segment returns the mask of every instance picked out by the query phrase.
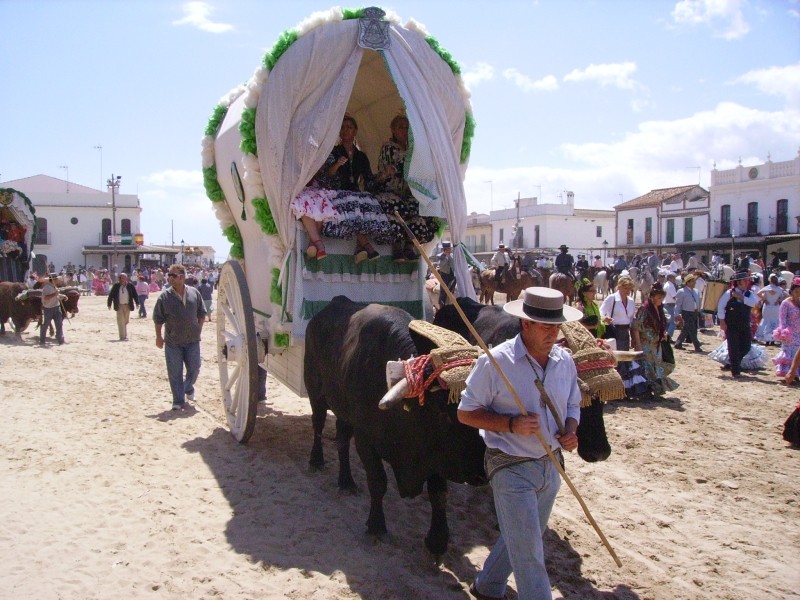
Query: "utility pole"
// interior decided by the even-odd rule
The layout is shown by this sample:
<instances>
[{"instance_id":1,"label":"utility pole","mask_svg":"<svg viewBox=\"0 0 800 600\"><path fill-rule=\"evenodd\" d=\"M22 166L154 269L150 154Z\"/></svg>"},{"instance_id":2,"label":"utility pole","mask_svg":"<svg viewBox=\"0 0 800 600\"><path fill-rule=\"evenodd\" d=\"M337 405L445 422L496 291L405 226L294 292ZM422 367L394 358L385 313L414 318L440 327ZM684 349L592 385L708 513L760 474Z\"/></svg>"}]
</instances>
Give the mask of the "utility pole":
<instances>
[{"instance_id":1,"label":"utility pole","mask_svg":"<svg viewBox=\"0 0 800 600\"><path fill-rule=\"evenodd\" d=\"M116 210L115 195L121 183L121 176L114 176L113 173L107 183L108 188L110 188L112 196L112 203L111 201L112 211L111 232L113 251L113 261L109 270L112 270L114 265L116 264L117 250L116 217Z\"/></svg>"}]
</instances>

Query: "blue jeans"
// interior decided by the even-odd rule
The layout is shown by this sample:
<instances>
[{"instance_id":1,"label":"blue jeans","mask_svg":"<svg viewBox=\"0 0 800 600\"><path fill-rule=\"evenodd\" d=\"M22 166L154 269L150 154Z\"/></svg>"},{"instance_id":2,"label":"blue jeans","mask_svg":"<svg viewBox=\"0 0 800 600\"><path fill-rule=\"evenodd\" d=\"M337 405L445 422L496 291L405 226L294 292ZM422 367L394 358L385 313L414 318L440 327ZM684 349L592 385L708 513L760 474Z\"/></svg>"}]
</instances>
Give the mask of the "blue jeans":
<instances>
[{"instance_id":1,"label":"blue jeans","mask_svg":"<svg viewBox=\"0 0 800 600\"><path fill-rule=\"evenodd\" d=\"M194 385L198 377L201 364L200 342L176 345L165 343L165 355L169 382L172 393L173 403L184 405L186 394L194 394ZM184 364L186 368L186 374L184 379Z\"/></svg>"},{"instance_id":2,"label":"blue jeans","mask_svg":"<svg viewBox=\"0 0 800 600\"><path fill-rule=\"evenodd\" d=\"M667 329L667 333L670 339L672 339L676 328L675 321L675 302L670 304L663 304L664 309L669 316L669 321Z\"/></svg>"},{"instance_id":3,"label":"blue jeans","mask_svg":"<svg viewBox=\"0 0 800 600\"><path fill-rule=\"evenodd\" d=\"M146 317L147 313L145 305L148 295L138 294L139 305L139 309L138 313L140 317Z\"/></svg>"},{"instance_id":4,"label":"blue jeans","mask_svg":"<svg viewBox=\"0 0 800 600\"><path fill-rule=\"evenodd\" d=\"M63 317L60 306L52 308L43 308L43 320L40 332L40 344L45 344L46 334L51 322L53 323L55 328L57 341L61 343L64 341L63 330Z\"/></svg>"},{"instance_id":5,"label":"blue jeans","mask_svg":"<svg viewBox=\"0 0 800 600\"><path fill-rule=\"evenodd\" d=\"M548 458L525 462L500 469L492 477L491 484L501 534L491 551L475 581L476 589L482 594L495 597L504 597L508 578L513 570L520 600L544 600L552 598L550 583L545 566L542 535L545 529L560 486L560 476L556 468Z\"/></svg>"}]
</instances>

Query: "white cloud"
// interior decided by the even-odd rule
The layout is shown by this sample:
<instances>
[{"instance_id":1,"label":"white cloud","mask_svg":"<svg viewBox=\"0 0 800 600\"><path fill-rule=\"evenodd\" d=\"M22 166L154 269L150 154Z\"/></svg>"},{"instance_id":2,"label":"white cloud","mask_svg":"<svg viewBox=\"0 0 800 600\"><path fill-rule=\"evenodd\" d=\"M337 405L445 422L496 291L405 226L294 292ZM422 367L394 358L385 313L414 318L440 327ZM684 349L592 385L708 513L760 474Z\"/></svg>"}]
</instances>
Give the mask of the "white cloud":
<instances>
[{"instance_id":1,"label":"white cloud","mask_svg":"<svg viewBox=\"0 0 800 600\"><path fill-rule=\"evenodd\" d=\"M564 81L574 82L578 83L583 82L598 82L602 87L611 86L623 89L633 89L638 86L637 82L630 77L636 71L637 67L635 62L628 61L623 63L596 64L591 64L583 70L579 69L575 69L569 73L564 77Z\"/></svg>"},{"instance_id":2,"label":"white cloud","mask_svg":"<svg viewBox=\"0 0 800 600\"><path fill-rule=\"evenodd\" d=\"M471 89L483 82L492 80L494 77L494 68L488 63L484 62L480 62L475 65L475 67L467 71L462 71L462 78L466 85Z\"/></svg>"},{"instance_id":3,"label":"white cloud","mask_svg":"<svg viewBox=\"0 0 800 600\"><path fill-rule=\"evenodd\" d=\"M687 24L691 26L704 25L711 27L715 37L719 37L729 40L735 40L744 36L751 30L743 14L742 7L745 0L679 0L674 7L672 14L673 20L678 24Z\"/></svg>"},{"instance_id":4,"label":"white cloud","mask_svg":"<svg viewBox=\"0 0 800 600\"><path fill-rule=\"evenodd\" d=\"M215 9L211 4L200 1L190 1L183 4L184 17L173 22L174 25L188 25L196 27L201 30L213 33L223 33L234 30L234 26L230 24L212 22L209 17Z\"/></svg>"},{"instance_id":5,"label":"white cloud","mask_svg":"<svg viewBox=\"0 0 800 600\"><path fill-rule=\"evenodd\" d=\"M794 159L797 154L797 141L800 137L800 112L793 110L767 112L728 102L674 121L645 121L615 142L565 143L560 146L561 157L553 155L551 166L487 169L473 163L467 172L466 185L469 211L489 212L490 206L490 190L493 196L493 209L511 208L518 193L523 197L539 196L540 185L542 202L559 203L558 194L565 189L575 191L577 208L609 208L655 189L698 183L698 173L694 166L700 166L700 184L707 188L714 162L721 171L736 166L740 156L744 164L757 164L766 160L768 153L775 163Z\"/></svg>"},{"instance_id":6,"label":"white cloud","mask_svg":"<svg viewBox=\"0 0 800 600\"><path fill-rule=\"evenodd\" d=\"M765 94L784 97L795 110L800 104L800 63L792 65L782 66L774 66L766 69L752 70L739 77L732 82L752 85Z\"/></svg>"},{"instance_id":7,"label":"white cloud","mask_svg":"<svg viewBox=\"0 0 800 600\"><path fill-rule=\"evenodd\" d=\"M548 92L557 90L559 87L558 82L556 77L552 75L548 75L538 80L534 80L513 68L508 68L503 71L503 76L514 83L518 87L526 93L533 91L544 91Z\"/></svg>"}]
</instances>

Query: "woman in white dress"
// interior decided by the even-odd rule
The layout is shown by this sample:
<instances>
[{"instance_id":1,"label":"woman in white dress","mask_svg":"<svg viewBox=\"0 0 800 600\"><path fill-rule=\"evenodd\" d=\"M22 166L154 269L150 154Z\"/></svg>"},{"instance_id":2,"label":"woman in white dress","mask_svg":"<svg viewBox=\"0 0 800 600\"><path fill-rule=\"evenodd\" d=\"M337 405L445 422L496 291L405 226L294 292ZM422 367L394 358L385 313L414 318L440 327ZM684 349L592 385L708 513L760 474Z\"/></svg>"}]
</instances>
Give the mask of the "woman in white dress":
<instances>
[{"instance_id":1,"label":"woman in white dress","mask_svg":"<svg viewBox=\"0 0 800 600\"><path fill-rule=\"evenodd\" d=\"M778 279L777 275L773 274L769 276L769 284L756 293L762 301L762 317L756 333L756 340L762 342L767 346L773 345L776 343L773 337L773 331L779 327L779 316L780 304L787 296L786 291L778 285Z\"/></svg>"}]
</instances>

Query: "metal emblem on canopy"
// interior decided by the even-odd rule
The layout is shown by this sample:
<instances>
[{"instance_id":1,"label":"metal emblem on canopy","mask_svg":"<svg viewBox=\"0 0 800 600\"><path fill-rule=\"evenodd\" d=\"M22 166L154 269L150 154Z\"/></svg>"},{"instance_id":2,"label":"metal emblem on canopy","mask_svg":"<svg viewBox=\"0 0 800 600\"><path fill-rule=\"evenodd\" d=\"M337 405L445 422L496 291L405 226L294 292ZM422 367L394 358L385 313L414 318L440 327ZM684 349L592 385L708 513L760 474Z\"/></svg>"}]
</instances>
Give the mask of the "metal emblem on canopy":
<instances>
[{"instance_id":1,"label":"metal emblem on canopy","mask_svg":"<svg viewBox=\"0 0 800 600\"><path fill-rule=\"evenodd\" d=\"M382 20L386 13L381 9L377 7L369 7L364 10L364 17L359 20L359 32L358 45L363 48L378 50L383 50L388 48L390 44L389 31L389 23Z\"/></svg>"},{"instance_id":2,"label":"metal emblem on canopy","mask_svg":"<svg viewBox=\"0 0 800 600\"><path fill-rule=\"evenodd\" d=\"M0 205L4 206L8 206L12 204L14 199L13 191L6 191L0 192Z\"/></svg>"}]
</instances>

